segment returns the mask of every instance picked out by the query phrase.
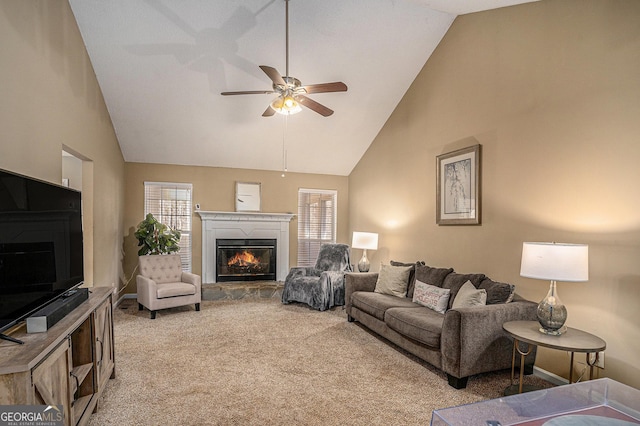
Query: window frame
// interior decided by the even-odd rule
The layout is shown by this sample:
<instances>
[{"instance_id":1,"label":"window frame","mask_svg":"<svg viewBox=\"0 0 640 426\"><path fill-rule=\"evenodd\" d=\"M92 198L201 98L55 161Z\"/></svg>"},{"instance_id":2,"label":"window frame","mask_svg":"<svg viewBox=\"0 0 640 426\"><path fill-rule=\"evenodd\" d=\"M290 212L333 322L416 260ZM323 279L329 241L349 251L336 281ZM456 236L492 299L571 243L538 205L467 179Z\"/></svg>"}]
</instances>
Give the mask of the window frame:
<instances>
[{"instance_id":1,"label":"window frame","mask_svg":"<svg viewBox=\"0 0 640 426\"><path fill-rule=\"evenodd\" d=\"M150 212L159 221L181 232L180 247L178 254L180 254L182 263L182 269L187 272L191 272L192 268L193 252L192 248L193 236L193 184L189 183L171 182L158 182L144 181L144 217ZM149 190L152 188L158 189L161 193L160 198L152 200L149 197ZM189 226L188 230L183 229L175 225L182 220L178 218L186 218ZM166 200L172 205L170 214L164 214L161 210L164 206ZM169 197L165 198L163 192L172 190L176 191L176 197ZM178 205L178 201L186 207L187 211L180 214L177 213ZM184 198L177 197L177 190L188 191L188 197ZM151 206L154 200L160 202L160 206L159 210ZM186 235L187 243L183 243ZM168 216L171 220L166 220Z\"/></svg>"},{"instance_id":2,"label":"window frame","mask_svg":"<svg viewBox=\"0 0 640 426\"><path fill-rule=\"evenodd\" d=\"M338 194L337 190L298 188L298 237L297 262L298 266L311 266L315 265L321 245L325 243L336 243L337 239L337 226ZM317 213L320 215L317 220L310 218L314 214L311 206L313 204L309 198L314 196L318 197L321 203L331 201L332 207L322 206ZM332 214L330 218L325 217L328 214ZM307 200L302 199L303 196L307 196ZM330 197L330 199L322 199L325 197ZM329 224L330 229L326 228ZM315 225L316 229L312 229ZM315 231L316 235L312 235Z\"/></svg>"}]
</instances>

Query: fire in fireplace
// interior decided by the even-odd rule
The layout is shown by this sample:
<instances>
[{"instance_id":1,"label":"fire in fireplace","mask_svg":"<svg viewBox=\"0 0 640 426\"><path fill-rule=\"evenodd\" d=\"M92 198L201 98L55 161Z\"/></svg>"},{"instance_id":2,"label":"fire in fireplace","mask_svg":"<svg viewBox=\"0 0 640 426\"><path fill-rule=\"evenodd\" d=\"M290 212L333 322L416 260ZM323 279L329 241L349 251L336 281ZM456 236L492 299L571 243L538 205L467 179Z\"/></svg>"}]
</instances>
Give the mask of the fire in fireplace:
<instances>
[{"instance_id":1,"label":"fire in fireplace","mask_svg":"<svg viewBox=\"0 0 640 426\"><path fill-rule=\"evenodd\" d=\"M264 272L266 265L268 268L268 265L263 264L260 257L256 257L250 249L245 249L241 253L237 253L231 258L227 261L227 265L230 270L236 273L250 272L251 273L259 273Z\"/></svg>"},{"instance_id":2,"label":"fire in fireplace","mask_svg":"<svg viewBox=\"0 0 640 426\"><path fill-rule=\"evenodd\" d=\"M275 280L276 274L276 239L218 239L216 242L216 282L235 281Z\"/></svg>"}]
</instances>

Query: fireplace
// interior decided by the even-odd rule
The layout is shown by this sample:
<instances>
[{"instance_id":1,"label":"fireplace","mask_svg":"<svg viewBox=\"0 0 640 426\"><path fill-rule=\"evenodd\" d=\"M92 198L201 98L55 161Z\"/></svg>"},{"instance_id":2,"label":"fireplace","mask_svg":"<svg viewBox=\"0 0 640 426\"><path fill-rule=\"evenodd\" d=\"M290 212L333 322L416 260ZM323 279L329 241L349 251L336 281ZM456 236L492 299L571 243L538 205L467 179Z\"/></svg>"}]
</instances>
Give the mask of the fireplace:
<instances>
[{"instance_id":1,"label":"fireplace","mask_svg":"<svg viewBox=\"0 0 640 426\"><path fill-rule=\"evenodd\" d=\"M216 282L270 280L276 280L277 248L277 239L216 239Z\"/></svg>"},{"instance_id":2,"label":"fireplace","mask_svg":"<svg viewBox=\"0 0 640 426\"><path fill-rule=\"evenodd\" d=\"M296 215L287 213L236 212L196 211L202 220L202 284L217 283L216 275L218 266L216 243L217 239L276 239L276 281L284 281L289 271L289 243L290 237L289 232L290 222Z\"/></svg>"}]
</instances>

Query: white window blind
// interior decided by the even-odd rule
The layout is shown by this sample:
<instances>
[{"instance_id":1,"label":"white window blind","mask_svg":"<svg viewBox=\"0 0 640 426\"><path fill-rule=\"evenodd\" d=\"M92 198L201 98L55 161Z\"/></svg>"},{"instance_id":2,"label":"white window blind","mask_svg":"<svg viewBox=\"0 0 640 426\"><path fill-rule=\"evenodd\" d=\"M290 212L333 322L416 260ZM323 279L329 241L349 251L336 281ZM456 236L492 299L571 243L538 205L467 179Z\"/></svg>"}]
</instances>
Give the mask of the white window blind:
<instances>
[{"instance_id":1,"label":"white window blind","mask_svg":"<svg viewBox=\"0 0 640 426\"><path fill-rule=\"evenodd\" d=\"M298 257L297 262L298 266L311 266L315 265L321 245L325 243L336 243L337 216L337 191L333 190L303 189L299 189L298 196Z\"/></svg>"},{"instance_id":2,"label":"white window blind","mask_svg":"<svg viewBox=\"0 0 640 426\"><path fill-rule=\"evenodd\" d=\"M190 272L192 263L191 237L192 229L192 184L163 182L145 182L145 201L144 205L145 213L145 217L149 212L160 222L176 230L180 231L181 235L179 244L180 248L178 253L181 257L183 270Z\"/></svg>"}]
</instances>

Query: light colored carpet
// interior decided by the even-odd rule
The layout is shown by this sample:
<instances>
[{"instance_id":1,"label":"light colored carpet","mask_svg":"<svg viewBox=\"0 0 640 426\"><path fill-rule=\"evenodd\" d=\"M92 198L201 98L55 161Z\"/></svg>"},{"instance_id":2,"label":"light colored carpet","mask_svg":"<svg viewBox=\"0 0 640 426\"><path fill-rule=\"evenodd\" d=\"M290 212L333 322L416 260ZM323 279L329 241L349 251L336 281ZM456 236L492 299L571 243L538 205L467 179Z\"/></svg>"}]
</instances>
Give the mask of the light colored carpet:
<instances>
[{"instance_id":1,"label":"light colored carpet","mask_svg":"<svg viewBox=\"0 0 640 426\"><path fill-rule=\"evenodd\" d=\"M203 301L201 312L195 312L192 307L177 308L159 312L156 320L149 320L148 311L138 312L135 300L127 300L114 311L116 378L110 381L100 403L99 411L91 416L90 425L363 425L428 425L434 409L499 397L509 384L509 371L472 376L465 390L455 390L449 386L444 374L375 336L356 323L347 323L345 311L340 307L324 312L313 311L302 305L283 305L276 299L244 299L231 301ZM527 377L528 383L551 386L539 378Z\"/></svg>"}]
</instances>

